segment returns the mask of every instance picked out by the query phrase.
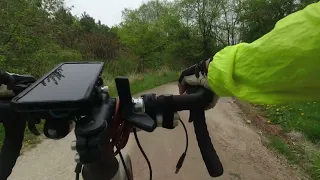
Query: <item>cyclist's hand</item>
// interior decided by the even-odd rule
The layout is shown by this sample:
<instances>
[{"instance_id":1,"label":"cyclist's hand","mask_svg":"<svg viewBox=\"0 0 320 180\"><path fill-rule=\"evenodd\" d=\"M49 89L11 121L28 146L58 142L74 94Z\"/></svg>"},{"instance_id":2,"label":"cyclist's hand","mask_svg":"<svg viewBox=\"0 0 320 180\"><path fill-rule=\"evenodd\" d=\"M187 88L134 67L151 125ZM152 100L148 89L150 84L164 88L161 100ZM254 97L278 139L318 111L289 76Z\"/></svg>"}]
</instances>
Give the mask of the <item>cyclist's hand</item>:
<instances>
[{"instance_id":1,"label":"cyclist's hand","mask_svg":"<svg viewBox=\"0 0 320 180\"><path fill-rule=\"evenodd\" d=\"M209 62L210 64L211 59L209 59L207 60L201 61L198 63L184 70L181 74L179 79L179 83L178 85L180 94L184 94L189 86L201 86L212 91L213 92L208 83L207 77ZM218 99L217 95L216 97L215 95L214 98L208 108L208 109L214 107Z\"/></svg>"},{"instance_id":2,"label":"cyclist's hand","mask_svg":"<svg viewBox=\"0 0 320 180\"><path fill-rule=\"evenodd\" d=\"M211 90L208 84L207 77L208 70L208 66L210 59L205 61L200 61L200 62L184 70L181 74L179 79L179 83L178 85L179 89L179 93L181 94L185 93L185 92L189 85L190 86L202 86L210 90Z\"/></svg>"},{"instance_id":3,"label":"cyclist's hand","mask_svg":"<svg viewBox=\"0 0 320 180\"><path fill-rule=\"evenodd\" d=\"M15 79L11 75L10 73L4 71L0 71L0 98L6 98L15 96L15 94L13 90L13 87L15 83Z\"/></svg>"},{"instance_id":4,"label":"cyclist's hand","mask_svg":"<svg viewBox=\"0 0 320 180\"><path fill-rule=\"evenodd\" d=\"M11 98L18 94L28 87L29 86L37 80L33 77L29 75L22 75L11 73L4 71L0 71L0 99L3 98Z\"/></svg>"},{"instance_id":5,"label":"cyclist's hand","mask_svg":"<svg viewBox=\"0 0 320 180\"><path fill-rule=\"evenodd\" d=\"M1 98L5 98L14 97L15 96L15 92L14 94L13 90L8 89L8 86L3 84L3 85L0 86L0 100Z\"/></svg>"}]
</instances>

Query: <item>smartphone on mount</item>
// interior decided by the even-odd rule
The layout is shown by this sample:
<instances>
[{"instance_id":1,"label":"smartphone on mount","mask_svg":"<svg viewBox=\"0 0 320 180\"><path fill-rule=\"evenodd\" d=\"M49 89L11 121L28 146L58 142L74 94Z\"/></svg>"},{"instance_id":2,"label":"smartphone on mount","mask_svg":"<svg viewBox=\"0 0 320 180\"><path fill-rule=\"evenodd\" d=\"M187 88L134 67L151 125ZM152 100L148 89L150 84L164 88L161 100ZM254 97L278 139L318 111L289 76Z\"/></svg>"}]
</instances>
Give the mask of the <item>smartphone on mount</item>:
<instances>
[{"instance_id":1,"label":"smartphone on mount","mask_svg":"<svg viewBox=\"0 0 320 180\"><path fill-rule=\"evenodd\" d=\"M61 63L48 73L27 88L22 92L12 99L11 103L14 109L21 112L35 112L40 111L63 110L76 110L83 109L91 105L96 99L97 87L98 81L102 81L101 76L104 64L103 62L68 62L64 63Z\"/></svg>"}]
</instances>

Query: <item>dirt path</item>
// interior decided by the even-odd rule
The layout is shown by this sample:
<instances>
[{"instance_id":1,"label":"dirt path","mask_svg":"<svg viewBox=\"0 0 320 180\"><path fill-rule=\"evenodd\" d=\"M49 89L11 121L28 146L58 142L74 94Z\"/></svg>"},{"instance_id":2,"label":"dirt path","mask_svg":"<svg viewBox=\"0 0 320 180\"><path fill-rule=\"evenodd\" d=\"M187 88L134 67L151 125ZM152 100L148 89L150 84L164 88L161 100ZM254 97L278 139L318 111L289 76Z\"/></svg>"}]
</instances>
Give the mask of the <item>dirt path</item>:
<instances>
[{"instance_id":1,"label":"dirt path","mask_svg":"<svg viewBox=\"0 0 320 180\"><path fill-rule=\"evenodd\" d=\"M246 125L242 119L238 117L237 110L228 98L222 98L214 109L206 112L208 129L217 152L224 166L225 171L224 175L215 179L220 180L293 180L298 179L295 172L291 169L280 163L274 155L266 148L262 145L260 136L256 132ZM187 127L189 135L189 148L186 159L183 166L178 175L174 174L175 168L177 161L184 149L185 145L185 135L181 125L174 130L156 129L154 133L140 132L138 135L142 145L151 162L153 170L153 179L160 180L164 179L169 180L183 179L184 180L205 180L210 179L206 170L194 136L192 124L187 123ZM12 175L10 180L68 180L75 179L74 169L75 165L74 160L74 153L70 149L70 142L75 139L73 132L64 139L58 141L46 140L36 148L26 153L20 157ZM140 180L148 179L149 172L145 161L133 139L131 139L126 150L130 153L132 160L135 179ZM177 93L177 87L173 84L168 84L151 90L147 92L162 93ZM187 112L180 113L182 119L187 122L188 116Z\"/></svg>"}]
</instances>

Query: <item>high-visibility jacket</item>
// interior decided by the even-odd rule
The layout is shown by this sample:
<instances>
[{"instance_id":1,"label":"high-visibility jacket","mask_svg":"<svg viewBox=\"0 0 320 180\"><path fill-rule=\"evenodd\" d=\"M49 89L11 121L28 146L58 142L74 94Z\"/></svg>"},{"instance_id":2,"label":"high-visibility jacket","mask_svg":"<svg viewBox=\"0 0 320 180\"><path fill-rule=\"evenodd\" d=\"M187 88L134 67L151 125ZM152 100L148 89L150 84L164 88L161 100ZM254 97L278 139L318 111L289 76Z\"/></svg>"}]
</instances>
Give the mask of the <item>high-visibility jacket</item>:
<instances>
[{"instance_id":1,"label":"high-visibility jacket","mask_svg":"<svg viewBox=\"0 0 320 180\"><path fill-rule=\"evenodd\" d=\"M311 4L302 10L296 12L287 16L276 23L275 28L259 39L251 43L242 43L235 45L226 47L222 50L214 55L213 60L209 65L208 74L208 79L210 87L221 97L228 96L234 96L253 103L266 104L274 104L298 102L311 101L320 101L320 2Z\"/></svg>"}]
</instances>

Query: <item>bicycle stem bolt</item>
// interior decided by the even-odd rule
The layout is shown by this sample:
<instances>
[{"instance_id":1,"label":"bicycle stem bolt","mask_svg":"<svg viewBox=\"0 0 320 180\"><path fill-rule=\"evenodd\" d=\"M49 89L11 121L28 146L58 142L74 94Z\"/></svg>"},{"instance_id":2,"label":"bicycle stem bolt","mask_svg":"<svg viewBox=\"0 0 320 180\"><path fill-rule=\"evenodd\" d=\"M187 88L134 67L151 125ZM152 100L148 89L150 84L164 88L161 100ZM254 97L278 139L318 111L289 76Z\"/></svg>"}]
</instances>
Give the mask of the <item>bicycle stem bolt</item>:
<instances>
[{"instance_id":1,"label":"bicycle stem bolt","mask_svg":"<svg viewBox=\"0 0 320 180\"><path fill-rule=\"evenodd\" d=\"M74 157L75 161L75 162L80 163L80 156L77 152L75 155L75 159Z\"/></svg>"},{"instance_id":2,"label":"bicycle stem bolt","mask_svg":"<svg viewBox=\"0 0 320 180\"><path fill-rule=\"evenodd\" d=\"M103 86L105 87L101 87L101 92L105 94L107 94L109 89L109 87L107 86Z\"/></svg>"},{"instance_id":3,"label":"bicycle stem bolt","mask_svg":"<svg viewBox=\"0 0 320 180\"><path fill-rule=\"evenodd\" d=\"M139 98L134 98L133 97L132 102L134 105L134 111L137 113L145 113L145 107L143 99L141 97Z\"/></svg>"},{"instance_id":4,"label":"bicycle stem bolt","mask_svg":"<svg viewBox=\"0 0 320 180\"><path fill-rule=\"evenodd\" d=\"M76 141L75 140L71 142L71 150L75 151L76 149Z\"/></svg>"}]
</instances>

